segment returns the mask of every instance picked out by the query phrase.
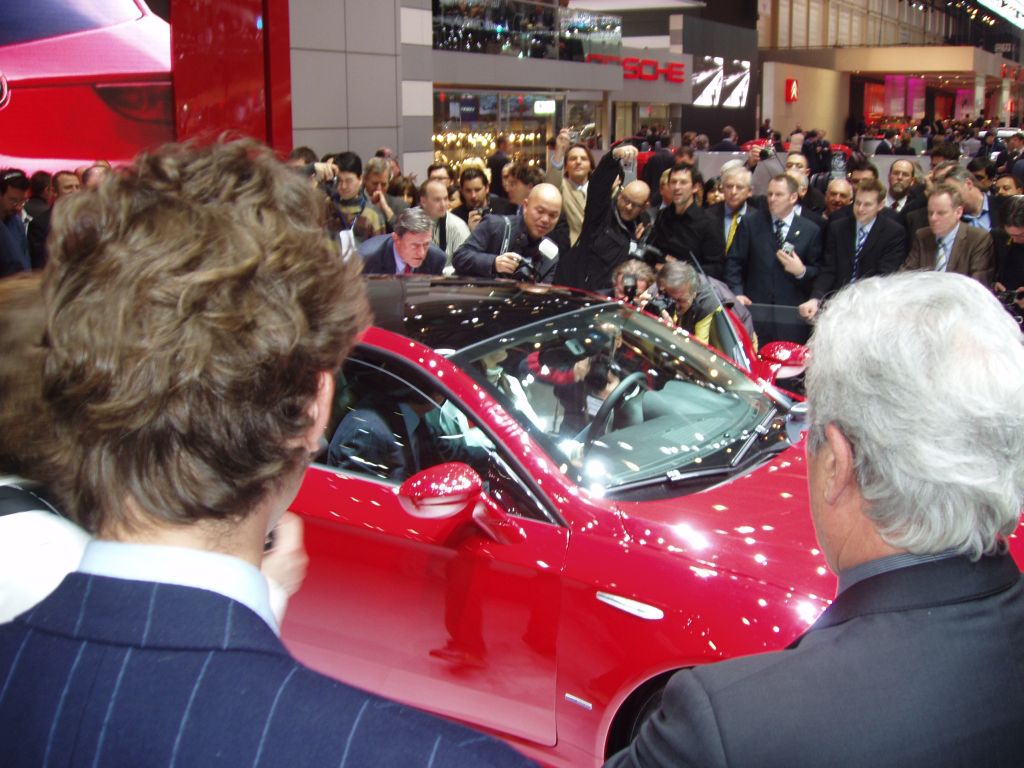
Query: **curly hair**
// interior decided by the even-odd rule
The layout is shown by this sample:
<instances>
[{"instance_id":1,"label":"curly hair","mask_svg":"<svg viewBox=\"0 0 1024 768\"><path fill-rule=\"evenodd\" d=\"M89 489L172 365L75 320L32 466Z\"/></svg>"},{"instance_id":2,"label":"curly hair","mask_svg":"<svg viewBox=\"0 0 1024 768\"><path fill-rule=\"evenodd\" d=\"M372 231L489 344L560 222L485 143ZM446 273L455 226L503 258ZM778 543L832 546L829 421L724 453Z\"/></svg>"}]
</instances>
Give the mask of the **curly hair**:
<instances>
[{"instance_id":1,"label":"curly hair","mask_svg":"<svg viewBox=\"0 0 1024 768\"><path fill-rule=\"evenodd\" d=\"M41 464L52 441L53 429L42 400L41 376L45 350L42 345L45 322L41 291L41 272L23 273L0 280L0 336L4 341L5 352L0 357L0 473L21 475L26 478L43 481Z\"/></svg>"},{"instance_id":2,"label":"curly hair","mask_svg":"<svg viewBox=\"0 0 1024 768\"><path fill-rule=\"evenodd\" d=\"M221 140L211 145L168 145L115 173L96 190L72 196L55 209L50 245L52 263L44 285L48 346L44 369L44 394L58 426L53 458L66 487L58 489L73 515L85 528L100 530L109 523L131 526L124 502L129 498L142 513L171 524L242 517L308 459L300 438L311 425L310 405L318 389L319 374L337 368L369 317L358 259L342 259L338 245L324 230L314 193L304 179L276 160L269 149L254 142Z\"/></svg>"}]
</instances>

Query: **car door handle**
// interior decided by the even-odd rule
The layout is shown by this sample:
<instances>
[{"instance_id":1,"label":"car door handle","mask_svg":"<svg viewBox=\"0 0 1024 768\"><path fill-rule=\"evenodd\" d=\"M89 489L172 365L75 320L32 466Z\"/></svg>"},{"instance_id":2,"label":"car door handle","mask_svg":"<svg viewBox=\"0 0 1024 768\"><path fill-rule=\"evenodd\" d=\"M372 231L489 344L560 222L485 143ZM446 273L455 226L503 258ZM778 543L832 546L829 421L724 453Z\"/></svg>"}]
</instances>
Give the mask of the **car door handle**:
<instances>
[{"instance_id":1,"label":"car door handle","mask_svg":"<svg viewBox=\"0 0 1024 768\"><path fill-rule=\"evenodd\" d=\"M664 611L656 607L628 598L610 593L600 591L595 594L598 600L612 607L645 620L654 621L664 619Z\"/></svg>"}]
</instances>

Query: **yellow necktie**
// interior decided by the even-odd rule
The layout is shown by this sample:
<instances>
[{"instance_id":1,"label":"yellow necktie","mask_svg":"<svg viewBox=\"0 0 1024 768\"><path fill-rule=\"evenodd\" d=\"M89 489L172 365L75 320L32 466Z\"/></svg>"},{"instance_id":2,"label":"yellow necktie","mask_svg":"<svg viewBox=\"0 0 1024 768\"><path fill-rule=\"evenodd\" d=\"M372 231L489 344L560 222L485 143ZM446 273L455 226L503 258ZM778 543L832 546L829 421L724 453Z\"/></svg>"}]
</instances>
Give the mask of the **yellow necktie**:
<instances>
[{"instance_id":1,"label":"yellow necktie","mask_svg":"<svg viewBox=\"0 0 1024 768\"><path fill-rule=\"evenodd\" d=\"M726 250L727 254L733 242L741 217L738 213L733 216L727 237Z\"/></svg>"}]
</instances>

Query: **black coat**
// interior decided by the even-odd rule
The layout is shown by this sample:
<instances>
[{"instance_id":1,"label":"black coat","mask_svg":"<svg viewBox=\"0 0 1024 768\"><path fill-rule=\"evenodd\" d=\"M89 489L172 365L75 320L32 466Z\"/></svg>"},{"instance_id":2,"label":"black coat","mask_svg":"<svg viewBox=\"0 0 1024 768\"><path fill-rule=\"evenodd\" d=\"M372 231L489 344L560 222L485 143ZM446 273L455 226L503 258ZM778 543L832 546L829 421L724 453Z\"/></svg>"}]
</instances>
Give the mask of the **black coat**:
<instances>
[{"instance_id":1,"label":"black coat","mask_svg":"<svg viewBox=\"0 0 1024 768\"><path fill-rule=\"evenodd\" d=\"M612 276L616 267L631 256L631 244L636 244L635 226L620 220L611 192L615 181L622 173L620 164L609 151L602 157L590 178L583 222L580 235L575 245L559 260L554 279L559 284L594 291L606 290L612 287Z\"/></svg>"},{"instance_id":2,"label":"black coat","mask_svg":"<svg viewBox=\"0 0 1024 768\"><path fill-rule=\"evenodd\" d=\"M563 218L546 237L538 240L529 237L522 214L511 216L490 215L484 218L469 237L453 255L452 262L457 275L492 278L498 276L494 268L496 257L505 252L514 252L531 262L536 272L533 278L535 282L552 282L559 258L550 259L540 253L539 246L543 239L549 239L558 247L559 255L568 251L568 230Z\"/></svg>"},{"instance_id":3,"label":"black coat","mask_svg":"<svg viewBox=\"0 0 1024 768\"><path fill-rule=\"evenodd\" d=\"M670 255L685 262L692 255L699 263L706 274L712 277L721 278L724 272L725 242L720 223L694 202L680 215L672 204L660 211L654 226L653 244L667 256Z\"/></svg>"}]
</instances>

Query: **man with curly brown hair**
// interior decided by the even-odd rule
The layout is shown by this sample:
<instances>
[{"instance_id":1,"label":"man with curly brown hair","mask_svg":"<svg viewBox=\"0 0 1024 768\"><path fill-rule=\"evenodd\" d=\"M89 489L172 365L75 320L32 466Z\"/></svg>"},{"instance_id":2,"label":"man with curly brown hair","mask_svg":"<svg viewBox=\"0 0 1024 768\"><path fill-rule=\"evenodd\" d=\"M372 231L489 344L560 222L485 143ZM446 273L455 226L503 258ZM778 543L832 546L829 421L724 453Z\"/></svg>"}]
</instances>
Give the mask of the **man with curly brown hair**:
<instances>
[{"instance_id":1,"label":"man with curly brown hair","mask_svg":"<svg viewBox=\"0 0 1024 768\"><path fill-rule=\"evenodd\" d=\"M170 145L107 178L98 188L71 197L54 212L50 265L44 290L48 332L43 391L58 429L53 440L56 466L71 467L60 489L68 511L95 534L78 568L45 601L0 629L0 753L11 767L77 763L95 765L518 765L526 761L490 739L320 676L296 662L282 645L258 567L266 536L294 498L311 454L317 451L332 407L333 376L369 316L356 259L342 259L337 243L324 232L309 184L252 141L206 146Z\"/></svg>"}]
</instances>

